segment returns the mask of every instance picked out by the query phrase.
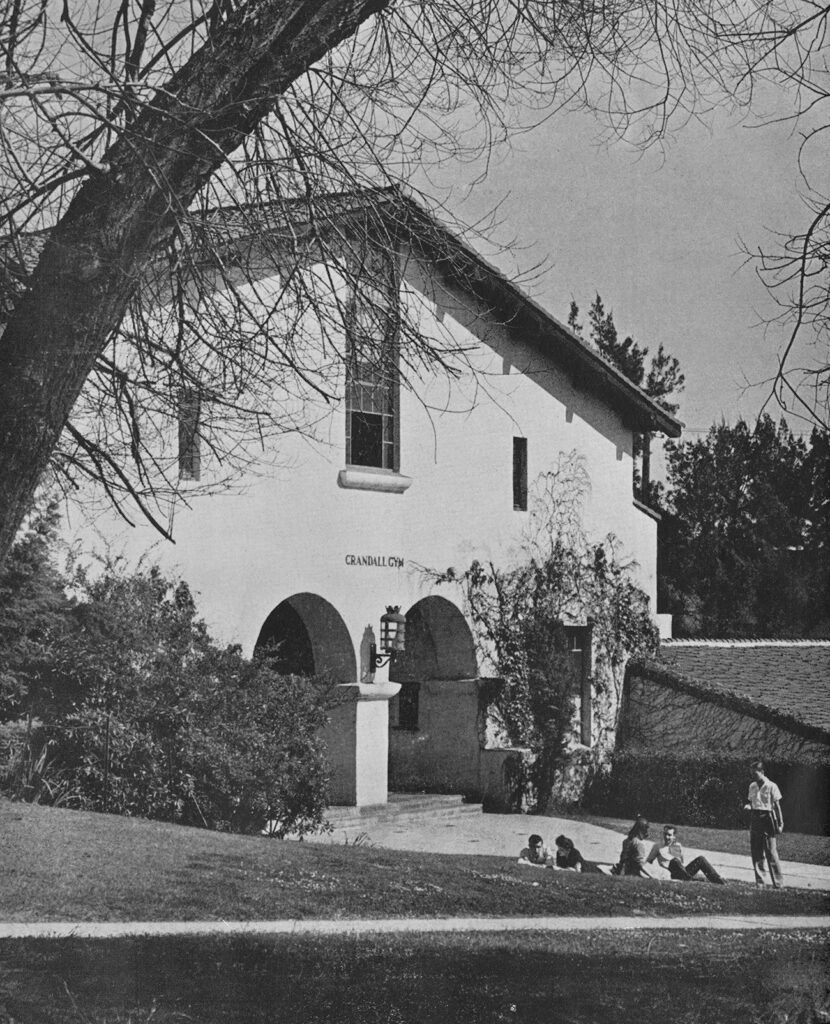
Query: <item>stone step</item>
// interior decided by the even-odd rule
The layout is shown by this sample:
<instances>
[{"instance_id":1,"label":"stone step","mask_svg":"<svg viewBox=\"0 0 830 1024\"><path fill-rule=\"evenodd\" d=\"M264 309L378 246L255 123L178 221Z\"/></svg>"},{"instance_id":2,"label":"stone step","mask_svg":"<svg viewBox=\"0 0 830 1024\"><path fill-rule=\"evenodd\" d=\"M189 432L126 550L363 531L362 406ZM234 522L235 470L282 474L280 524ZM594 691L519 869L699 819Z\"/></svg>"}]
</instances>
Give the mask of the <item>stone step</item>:
<instances>
[{"instance_id":1,"label":"stone step","mask_svg":"<svg viewBox=\"0 0 830 1024\"><path fill-rule=\"evenodd\" d=\"M437 794L390 794L388 803L363 807L333 806L328 808L325 816L335 831L350 830L364 830L376 824L400 823L409 825L416 824L420 820L429 820L451 818L482 814L481 804L465 803L460 796Z\"/></svg>"}]
</instances>

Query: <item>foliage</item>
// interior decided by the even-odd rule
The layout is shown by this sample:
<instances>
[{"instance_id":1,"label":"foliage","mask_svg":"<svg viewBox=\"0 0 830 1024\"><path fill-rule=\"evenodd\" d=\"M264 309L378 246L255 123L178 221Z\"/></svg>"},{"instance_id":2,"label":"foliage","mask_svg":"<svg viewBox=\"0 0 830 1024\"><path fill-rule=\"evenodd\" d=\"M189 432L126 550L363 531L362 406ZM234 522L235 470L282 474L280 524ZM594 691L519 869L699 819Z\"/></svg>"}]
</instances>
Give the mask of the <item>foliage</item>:
<instances>
[{"instance_id":1,"label":"foliage","mask_svg":"<svg viewBox=\"0 0 830 1024\"><path fill-rule=\"evenodd\" d=\"M589 310L590 341L612 365L671 414L676 414L679 406L676 400L685 387L685 376L681 371L678 359L666 352L662 342L648 364L649 347L641 347L630 335L620 340L611 309L606 311L602 298L597 294ZM656 510L662 506L663 485L652 480L646 463L650 454L650 437L635 433L633 443L634 470L633 485L635 496ZM572 299L567 323L577 334L582 335L583 327L579 320L579 307Z\"/></svg>"},{"instance_id":2,"label":"foliage","mask_svg":"<svg viewBox=\"0 0 830 1024\"><path fill-rule=\"evenodd\" d=\"M168 581L156 567L130 573L111 563L97 576L78 569L70 579L74 596L60 604L53 590L62 580L48 564L44 534L25 534L3 577L8 583L20 564L32 569L19 608L11 588L4 604L0 650L6 699L3 706L7 737L6 789L18 798L241 831L258 830L266 818L278 820L281 831L302 830L320 823L325 802L326 768L317 731L326 718L320 690L307 680L279 676L264 662L244 660L237 647L219 648L210 638L185 583ZM35 640L14 641L11 626L30 608L45 608Z\"/></svg>"},{"instance_id":3,"label":"foliage","mask_svg":"<svg viewBox=\"0 0 830 1024\"><path fill-rule=\"evenodd\" d=\"M793 434L784 420L777 425L765 414L752 428L742 420L733 427L723 424L712 427L704 439L668 445L668 508L660 529L660 566L661 604L675 615L676 634L682 636L823 636L830 627L830 483L828 433L814 430L808 444Z\"/></svg>"},{"instance_id":4,"label":"foliage","mask_svg":"<svg viewBox=\"0 0 830 1024\"><path fill-rule=\"evenodd\" d=\"M743 806L749 782L746 758L727 754L697 753L683 749L681 745L676 752L666 753L620 748L615 751L609 765L596 774L585 798L584 807L598 813L612 813L615 817L643 815L655 821L729 829L747 827ZM786 831L826 835L830 829L827 798L830 793L830 769L825 765L769 761L766 769L785 794Z\"/></svg>"},{"instance_id":5,"label":"foliage","mask_svg":"<svg viewBox=\"0 0 830 1024\"><path fill-rule=\"evenodd\" d=\"M593 638L593 678L597 735L595 750L602 756L615 726L625 664L632 654L653 651L657 635L649 614L647 598L631 579L629 566L619 560L617 546L612 536L597 544L589 543L581 528L581 508L587 480L582 461L572 454L536 482L529 529L521 562L507 569L476 561L461 573L451 569L435 578L460 586L480 651L492 664L504 683L496 692L495 702L511 743L530 747L535 756L531 779L537 811L546 808L556 776L563 766L564 754L573 741L574 700L577 690L565 627L567 623L591 623Z\"/></svg>"},{"instance_id":6,"label":"foliage","mask_svg":"<svg viewBox=\"0 0 830 1024\"><path fill-rule=\"evenodd\" d=\"M685 377L680 368L677 358L668 354L661 342L648 365L646 359L650 348L640 346L630 335L620 340L611 309L606 311L601 295L597 294L589 310L590 341L618 370L670 413L675 414L679 404L674 400L684 389ZM583 329L579 321L579 306L572 300L568 320L569 326L581 336Z\"/></svg>"},{"instance_id":7,"label":"foliage","mask_svg":"<svg viewBox=\"0 0 830 1024\"><path fill-rule=\"evenodd\" d=\"M64 681L55 676L51 653L55 640L70 629L73 602L67 593L66 582L54 563L53 552L58 515L55 505L47 502L39 504L28 518L8 558L0 570L0 721L28 714L36 717L47 713L57 704L64 704L71 694Z\"/></svg>"}]
</instances>

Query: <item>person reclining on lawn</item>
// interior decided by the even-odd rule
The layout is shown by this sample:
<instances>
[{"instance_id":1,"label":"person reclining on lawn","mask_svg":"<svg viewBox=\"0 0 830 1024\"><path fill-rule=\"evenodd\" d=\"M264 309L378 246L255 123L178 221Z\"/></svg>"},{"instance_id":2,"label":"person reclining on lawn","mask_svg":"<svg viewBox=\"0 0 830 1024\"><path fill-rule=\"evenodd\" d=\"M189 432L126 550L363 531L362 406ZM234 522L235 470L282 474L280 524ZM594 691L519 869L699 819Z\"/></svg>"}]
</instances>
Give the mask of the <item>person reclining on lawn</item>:
<instances>
[{"instance_id":1,"label":"person reclining on lawn","mask_svg":"<svg viewBox=\"0 0 830 1024\"><path fill-rule=\"evenodd\" d=\"M611 873L617 875L626 875L638 877L653 877L646 865L648 857L652 849L653 844L648 841L649 831L649 823L644 817L638 816L623 843L618 864L611 868Z\"/></svg>"},{"instance_id":2,"label":"person reclining on lawn","mask_svg":"<svg viewBox=\"0 0 830 1024\"><path fill-rule=\"evenodd\" d=\"M531 834L528 839L528 846L522 850L517 861L520 865L538 867L544 868L553 867L554 859L550 851L544 844L542 837L536 834Z\"/></svg>"},{"instance_id":3,"label":"person reclining on lawn","mask_svg":"<svg viewBox=\"0 0 830 1024\"><path fill-rule=\"evenodd\" d=\"M560 835L555 840L556 854L553 868L560 870L569 870L580 872L584 870L585 866L584 859L572 840L564 835Z\"/></svg>"},{"instance_id":4,"label":"person reclining on lawn","mask_svg":"<svg viewBox=\"0 0 830 1024\"><path fill-rule=\"evenodd\" d=\"M647 863L652 863L656 861L659 866L669 872L672 879L686 881L692 880L699 872L709 881L716 884L726 884L724 880L704 856L698 856L685 866L682 846L677 837L677 830L674 825L666 824L663 830L663 844L655 843L647 858Z\"/></svg>"}]
</instances>

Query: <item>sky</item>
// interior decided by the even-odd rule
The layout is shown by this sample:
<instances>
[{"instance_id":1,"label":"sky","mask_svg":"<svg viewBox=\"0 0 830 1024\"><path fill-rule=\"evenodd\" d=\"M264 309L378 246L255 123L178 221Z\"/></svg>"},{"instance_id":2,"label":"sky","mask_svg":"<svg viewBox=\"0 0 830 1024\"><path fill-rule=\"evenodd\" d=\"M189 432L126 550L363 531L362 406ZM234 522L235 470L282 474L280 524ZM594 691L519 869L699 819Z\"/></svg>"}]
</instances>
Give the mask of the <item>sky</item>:
<instances>
[{"instance_id":1,"label":"sky","mask_svg":"<svg viewBox=\"0 0 830 1024\"><path fill-rule=\"evenodd\" d=\"M709 127L696 123L679 128L667 148L640 153L624 143L602 144L596 121L587 113L560 114L533 131L515 136L491 161L486 179L467 189L480 167L444 166L439 182L452 188L446 206L463 221L474 222L498 204L499 223L492 236L503 248L483 252L510 276L544 261L545 267L526 289L554 315L566 321L571 297L577 301L585 320L595 293L600 293L620 332L655 351L660 342L679 359L687 380L677 416L687 425L686 438L696 439L714 422L756 417L769 394L767 381L777 366L776 355L785 338L781 328L766 329L762 321L774 313L772 300L741 252L741 242L754 249L770 242L770 232L787 230L804 222L805 212L797 191L797 140L789 123L750 128L720 114ZM803 423L792 422L798 432L807 429Z\"/></svg>"}]
</instances>

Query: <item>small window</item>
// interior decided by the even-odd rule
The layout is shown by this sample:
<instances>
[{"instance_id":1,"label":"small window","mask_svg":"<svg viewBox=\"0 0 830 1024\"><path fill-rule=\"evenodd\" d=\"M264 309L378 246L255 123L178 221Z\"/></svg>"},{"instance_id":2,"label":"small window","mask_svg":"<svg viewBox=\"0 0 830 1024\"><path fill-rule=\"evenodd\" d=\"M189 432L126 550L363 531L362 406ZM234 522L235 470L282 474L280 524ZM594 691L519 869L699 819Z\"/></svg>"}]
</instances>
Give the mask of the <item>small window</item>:
<instances>
[{"instance_id":1,"label":"small window","mask_svg":"<svg viewBox=\"0 0 830 1024\"><path fill-rule=\"evenodd\" d=\"M348 350L346 404L346 460L348 465L385 469L397 472L399 468L399 387L397 321L398 281L394 261L389 254L365 256L355 273L347 325Z\"/></svg>"},{"instance_id":2,"label":"small window","mask_svg":"<svg viewBox=\"0 0 830 1024\"><path fill-rule=\"evenodd\" d=\"M513 504L514 510L528 510L528 477L527 438L513 437Z\"/></svg>"},{"instance_id":3,"label":"small window","mask_svg":"<svg viewBox=\"0 0 830 1024\"><path fill-rule=\"evenodd\" d=\"M196 481L200 480L201 464L200 438L199 434L201 403L199 394L194 388L183 388L179 393L178 414L178 445L179 479L184 480L192 480Z\"/></svg>"}]
</instances>

